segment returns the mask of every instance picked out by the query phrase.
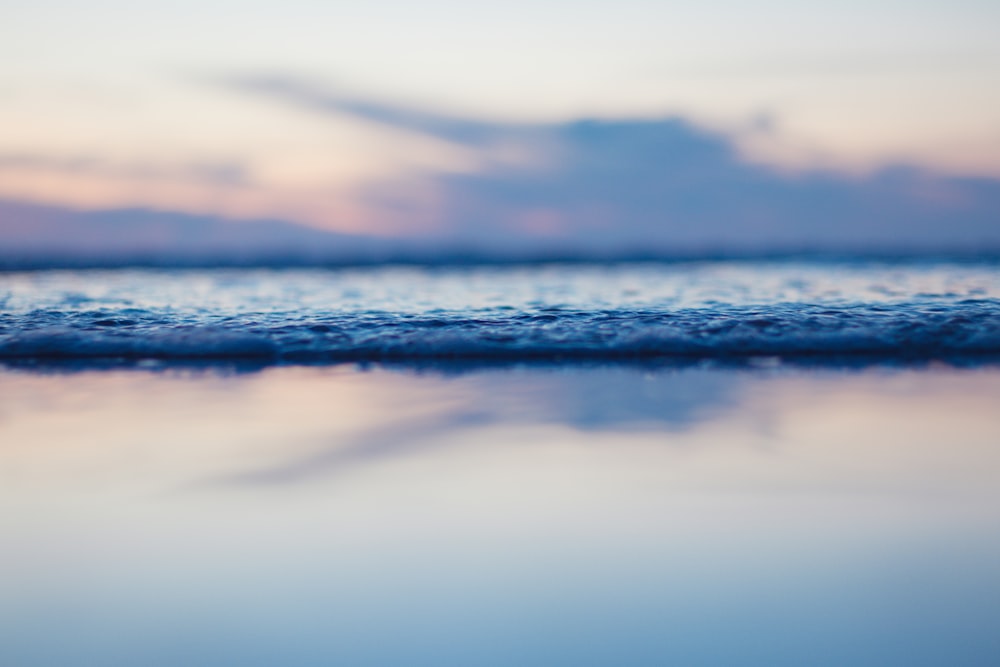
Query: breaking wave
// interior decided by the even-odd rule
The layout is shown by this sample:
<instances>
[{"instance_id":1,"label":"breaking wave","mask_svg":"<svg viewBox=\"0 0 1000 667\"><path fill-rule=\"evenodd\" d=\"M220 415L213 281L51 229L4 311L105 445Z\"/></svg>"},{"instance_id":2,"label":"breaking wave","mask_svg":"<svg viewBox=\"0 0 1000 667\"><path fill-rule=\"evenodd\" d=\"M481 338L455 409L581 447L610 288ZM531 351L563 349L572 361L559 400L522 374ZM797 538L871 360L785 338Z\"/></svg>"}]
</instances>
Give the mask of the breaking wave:
<instances>
[{"instance_id":1,"label":"breaking wave","mask_svg":"<svg viewBox=\"0 0 1000 667\"><path fill-rule=\"evenodd\" d=\"M833 357L864 355L895 359L923 359L1000 354L1000 299L967 299L952 303L916 302L835 306L792 303L676 309L663 308L582 310L547 307L525 312L500 308L463 312L405 313L377 311L299 315L280 313L193 317L139 309L81 311L41 309L18 315L0 314L0 358L10 360L57 360L113 359L206 360L251 359L272 363L303 362L458 360L605 360L662 358Z\"/></svg>"},{"instance_id":2,"label":"breaking wave","mask_svg":"<svg viewBox=\"0 0 1000 667\"><path fill-rule=\"evenodd\" d=\"M1000 355L1000 268L949 263L884 264L860 262L837 264L788 262L481 267L427 270L390 266L361 270L137 270L0 273L0 362L187 360L210 362L243 359L261 363L412 362L451 360L516 362L520 361L785 358L832 360L847 356L922 360Z\"/></svg>"}]
</instances>

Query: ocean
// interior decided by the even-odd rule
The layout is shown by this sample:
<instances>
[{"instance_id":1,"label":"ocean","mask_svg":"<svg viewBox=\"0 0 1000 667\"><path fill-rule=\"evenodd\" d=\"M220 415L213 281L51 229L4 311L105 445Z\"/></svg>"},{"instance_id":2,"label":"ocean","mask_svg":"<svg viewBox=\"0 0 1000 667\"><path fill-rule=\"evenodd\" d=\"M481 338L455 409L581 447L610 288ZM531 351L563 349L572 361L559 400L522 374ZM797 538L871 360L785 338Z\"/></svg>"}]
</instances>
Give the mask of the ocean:
<instances>
[{"instance_id":1,"label":"ocean","mask_svg":"<svg viewBox=\"0 0 1000 667\"><path fill-rule=\"evenodd\" d=\"M265 364L283 363L493 361L723 360L762 357L827 360L865 355L886 360L992 355L1000 351L1000 271L996 263L938 263L806 262L785 261L457 267L375 267L334 270L182 270L46 271L0 274L0 359L17 364L49 361L168 362L188 359L213 363L235 358Z\"/></svg>"},{"instance_id":2,"label":"ocean","mask_svg":"<svg viewBox=\"0 0 1000 667\"><path fill-rule=\"evenodd\" d=\"M1000 663L1000 387L1000 263L994 261L833 259L282 268L47 270L0 273L0 665L668 665L992 666Z\"/></svg>"}]
</instances>

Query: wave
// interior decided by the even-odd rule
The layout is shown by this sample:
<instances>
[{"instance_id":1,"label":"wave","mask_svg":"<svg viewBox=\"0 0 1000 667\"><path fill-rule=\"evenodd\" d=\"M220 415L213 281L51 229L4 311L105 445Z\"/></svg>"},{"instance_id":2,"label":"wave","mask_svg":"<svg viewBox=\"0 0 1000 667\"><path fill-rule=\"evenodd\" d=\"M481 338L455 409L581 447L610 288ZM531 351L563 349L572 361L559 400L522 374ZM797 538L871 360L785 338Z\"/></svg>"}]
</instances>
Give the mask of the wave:
<instances>
[{"instance_id":1,"label":"wave","mask_svg":"<svg viewBox=\"0 0 1000 667\"><path fill-rule=\"evenodd\" d=\"M44 360L185 360L218 361L241 359L270 363L427 361L446 360L487 361L677 359L735 359L765 357L830 359L855 356L919 360L1000 355L1000 299L966 299L950 303L914 302L828 306L796 303L677 309L658 308L582 310L554 307L525 310L502 308L409 314L383 311L299 315L295 312L225 315L209 312L197 314L131 308L113 311L81 311L53 308L0 316L0 359L11 361Z\"/></svg>"}]
</instances>

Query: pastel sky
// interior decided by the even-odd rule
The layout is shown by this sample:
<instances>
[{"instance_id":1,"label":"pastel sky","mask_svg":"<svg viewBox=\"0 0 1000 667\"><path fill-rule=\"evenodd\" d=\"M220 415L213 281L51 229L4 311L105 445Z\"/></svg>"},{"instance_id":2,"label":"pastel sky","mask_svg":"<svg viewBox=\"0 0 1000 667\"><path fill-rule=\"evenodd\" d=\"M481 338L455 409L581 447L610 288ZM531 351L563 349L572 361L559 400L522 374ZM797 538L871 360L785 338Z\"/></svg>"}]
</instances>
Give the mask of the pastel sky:
<instances>
[{"instance_id":1,"label":"pastel sky","mask_svg":"<svg viewBox=\"0 0 1000 667\"><path fill-rule=\"evenodd\" d=\"M94 209L134 206L240 218L270 217L348 232L396 234L399 224L373 211L363 192L389 184L417 209L434 214L428 175L475 174L494 164L530 164L548 159L544 146L525 141L472 142L380 118L343 104L322 111L260 90L246 82L274 81L330 95L498 127L553 127L583 118L640 120L676 116L730 140L742 159L794 171L825 167L861 175L889 164L903 164L959 176L1000 177L1000 5L992 0L792 2L788 0L690 2L549 0L472 3L454 0L349 2L292 0L280 3L177 0L171 3L36 0L4 3L0 25L0 199Z\"/></svg>"}]
</instances>

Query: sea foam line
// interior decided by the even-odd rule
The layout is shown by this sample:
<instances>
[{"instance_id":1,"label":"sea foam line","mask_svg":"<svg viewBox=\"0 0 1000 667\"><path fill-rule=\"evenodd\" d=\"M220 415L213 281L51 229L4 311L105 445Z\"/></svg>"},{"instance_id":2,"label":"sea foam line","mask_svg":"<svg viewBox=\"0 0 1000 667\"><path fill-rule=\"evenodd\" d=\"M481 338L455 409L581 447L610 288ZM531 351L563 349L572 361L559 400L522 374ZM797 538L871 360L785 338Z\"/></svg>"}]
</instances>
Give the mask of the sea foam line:
<instances>
[{"instance_id":1,"label":"sea foam line","mask_svg":"<svg viewBox=\"0 0 1000 667\"><path fill-rule=\"evenodd\" d=\"M794 303L762 306L725 306L679 310L647 309L575 310L548 308L526 311L492 310L406 314L388 312L324 313L302 316L294 313L188 314L131 309L126 312L39 310L19 315L0 315L0 358L9 360L98 359L224 360L252 359L271 363L459 359L503 360L570 359L606 360L663 357L703 358L876 356L891 359L927 359L959 355L1000 355L1000 300L973 299L952 303L858 304L835 307Z\"/></svg>"}]
</instances>

